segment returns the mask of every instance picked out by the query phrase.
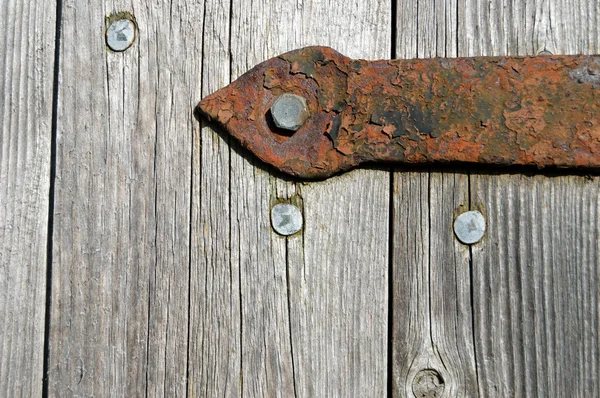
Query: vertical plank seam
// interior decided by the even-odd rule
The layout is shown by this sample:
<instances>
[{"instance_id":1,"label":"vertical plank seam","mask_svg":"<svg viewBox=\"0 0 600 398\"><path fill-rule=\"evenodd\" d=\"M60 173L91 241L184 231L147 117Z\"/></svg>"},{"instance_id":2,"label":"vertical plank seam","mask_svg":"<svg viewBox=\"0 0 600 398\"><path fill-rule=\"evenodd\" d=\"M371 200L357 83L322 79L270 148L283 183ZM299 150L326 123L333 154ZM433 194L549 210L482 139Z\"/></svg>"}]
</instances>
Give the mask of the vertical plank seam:
<instances>
[{"instance_id":1,"label":"vertical plank seam","mask_svg":"<svg viewBox=\"0 0 600 398\"><path fill-rule=\"evenodd\" d=\"M146 379L145 394L148 398L149 387L150 359L150 324L152 301L152 286L156 290L158 255L157 247L158 243L158 193L157 172L158 133L159 129L158 124L158 118L155 121L155 135L153 159L154 196L154 262L153 266L154 270L154 284L152 284L151 277L151 270L149 270L148 277L147 323L146 358ZM160 86L160 71L157 71L157 86ZM158 109L156 109L158 102L155 102L155 114L158 114Z\"/></svg>"},{"instance_id":2,"label":"vertical plank seam","mask_svg":"<svg viewBox=\"0 0 600 398\"><path fill-rule=\"evenodd\" d=\"M391 0L391 49L390 53L391 55L391 59L396 59L397 55L397 47L396 49L397 43L397 4L398 0ZM393 168L391 168L389 172L393 174Z\"/></svg>"},{"instance_id":3,"label":"vertical plank seam","mask_svg":"<svg viewBox=\"0 0 600 398\"><path fill-rule=\"evenodd\" d=\"M54 60L52 103L51 130L50 152L49 194L46 252L46 289L45 294L46 298L45 307L44 330L43 362L42 385L42 397L49 397L49 374L50 340L51 314L52 276L53 248L54 214L55 185L56 175L57 130L58 126L58 105L59 83L61 24L62 26L62 0L57 0L55 13L56 19L55 23Z\"/></svg>"},{"instance_id":4,"label":"vertical plank seam","mask_svg":"<svg viewBox=\"0 0 600 398\"><path fill-rule=\"evenodd\" d=\"M428 210L427 219L427 237L428 241L427 270L427 291L428 289L427 298L427 304L429 323L429 334L431 346L435 355L439 358L444 366L443 360L435 348L436 345L433 337L432 316L432 277L431 272L432 264L431 260L432 254L432 235L431 231L432 227L431 224L432 202L431 198L432 194L432 169L427 169L427 206Z\"/></svg>"},{"instance_id":5,"label":"vertical plank seam","mask_svg":"<svg viewBox=\"0 0 600 398\"><path fill-rule=\"evenodd\" d=\"M193 229L192 225L193 221L194 195L194 140L192 134L192 143L190 147L190 202L189 219L188 242L188 306L187 339L186 368L186 389L185 396L188 398L190 394L190 388L189 384L190 374L191 331L192 297L192 255ZM202 22L202 38L200 76L200 93L202 96L204 74L205 72L204 68L205 64L204 59L206 41L204 37L206 26L206 0L203 5ZM202 121L197 121L199 129L198 136L200 143L199 148L199 164L202 165ZM198 108L196 108L191 116L192 127L195 122L194 118ZM198 171L199 175L199 181L202 181L202 167L200 166Z\"/></svg>"},{"instance_id":6,"label":"vertical plank seam","mask_svg":"<svg viewBox=\"0 0 600 398\"><path fill-rule=\"evenodd\" d=\"M238 386L241 398L244 396L243 363L244 358L243 343L243 316L242 293L242 272L241 263L238 266L238 274L239 324L239 348L240 352L239 371L239 384ZM232 235L232 196L231 191L232 183L232 169L231 165L233 149L231 143L231 136L227 134L226 139L228 151L228 162L229 166L228 175L228 196L229 218L229 258L230 276L232 269L232 253L231 249ZM233 82L233 66L232 43L233 5L233 0L230 0L229 7L229 30L228 45L229 67L229 81ZM231 288L233 288L231 276L230 279Z\"/></svg>"},{"instance_id":7,"label":"vertical plank seam","mask_svg":"<svg viewBox=\"0 0 600 398\"><path fill-rule=\"evenodd\" d=\"M459 45L460 29L461 27L459 15L460 15L460 1L456 1L456 10L455 8L456 24L456 52L453 56L459 57L460 55Z\"/></svg>"},{"instance_id":8,"label":"vertical plank seam","mask_svg":"<svg viewBox=\"0 0 600 398\"><path fill-rule=\"evenodd\" d=\"M475 319L474 296L474 277L473 250L471 245L469 245L469 276L470 282L469 286L471 314L471 330L473 350L473 355L476 380L477 392L478 396L481 396L478 370L477 351L475 328ZM471 185L472 176L470 170L467 173L468 190L467 188L468 196L468 209L473 211L472 190L472 183Z\"/></svg>"},{"instance_id":9,"label":"vertical plank seam","mask_svg":"<svg viewBox=\"0 0 600 398\"><path fill-rule=\"evenodd\" d=\"M289 259L289 237L284 238L286 242L285 249L286 278L287 292L288 318L288 329L290 345L291 364L292 370L292 379L294 395L295 398L297 397L296 380L295 370L294 355L294 348L292 332L292 323L291 302L290 297L291 293L290 288L290 275L289 270L290 266ZM304 214L304 209L302 209L302 214Z\"/></svg>"},{"instance_id":10,"label":"vertical plank seam","mask_svg":"<svg viewBox=\"0 0 600 398\"><path fill-rule=\"evenodd\" d=\"M393 210L394 200L394 169L392 166L389 171L389 201L388 206L389 210L388 219L388 288L387 347L387 396L392 398L393 392L393 344L394 340L393 331L393 314L394 300L393 281L394 269L393 265L394 221L394 214ZM391 42L390 59L396 59L397 55L397 4L398 0L391 0Z\"/></svg>"},{"instance_id":11,"label":"vertical plank seam","mask_svg":"<svg viewBox=\"0 0 600 398\"><path fill-rule=\"evenodd\" d=\"M389 213L388 217L389 221L388 232L388 319L387 332L388 336L387 347L387 375L388 379L387 384L387 396L390 397L393 395L393 349L394 344L393 327L394 314L393 310L394 306L394 297L393 282L394 268L393 264L394 230L394 188L394 175L393 168L390 168L389 191ZM394 4L397 0L393 0Z\"/></svg>"}]
</instances>

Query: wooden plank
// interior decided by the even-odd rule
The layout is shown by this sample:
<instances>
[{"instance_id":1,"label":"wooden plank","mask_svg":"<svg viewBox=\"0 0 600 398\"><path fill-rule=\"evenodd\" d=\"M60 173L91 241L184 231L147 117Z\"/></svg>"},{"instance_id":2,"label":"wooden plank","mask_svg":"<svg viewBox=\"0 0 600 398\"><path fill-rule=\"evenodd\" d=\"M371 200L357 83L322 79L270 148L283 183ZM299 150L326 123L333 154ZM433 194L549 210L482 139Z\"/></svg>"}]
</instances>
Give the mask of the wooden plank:
<instances>
[{"instance_id":1,"label":"wooden plank","mask_svg":"<svg viewBox=\"0 0 600 398\"><path fill-rule=\"evenodd\" d=\"M190 368L190 395L303 396L331 392L335 395L354 396L367 392L375 396L383 394L386 387L387 270L387 239L378 239L374 231L385 231L388 224L388 174L382 171L359 171L334 183L310 184L300 190L296 184L273 175L251 156L237 149L231 151L229 180L223 172L207 166L211 162L228 166L221 141L211 142L207 151L203 142L217 138L208 130L202 136L202 153L196 156L203 163L202 184L212 187L195 216L192 236L200 236L206 241L202 253L208 258L193 258L193 268L198 261L199 276L208 277L207 292L193 287L192 302L213 304L204 309L204 319L212 319L215 331L191 331L190 348L199 347L207 363ZM247 3L237 1L232 4L231 37L227 36L223 13L227 5L207 3L205 55L215 45L217 55L207 67L206 93L224 85L223 79L230 66L232 79L269 57L302 46L318 42L332 45L351 56L387 57L389 53L390 29L388 4L383 2L339 8L328 2L309 6L290 1L278 2L259 1ZM269 215L271 206L281 200L293 200L303 206L306 228L305 234L285 239L271 231ZM359 314L367 314L373 322L357 327ZM209 12L224 24L220 27L211 25ZM334 201L339 210L333 211L324 198ZM339 252L355 254L338 259L332 256ZM230 250L229 258L217 252L217 248ZM368 249L358 250L355 244L362 241ZM355 210L371 206L364 216ZM343 220L343 215L353 213L357 217ZM340 200L341 191L353 193ZM335 295L327 294L333 285L337 290ZM335 252L323 248L335 244ZM224 205L227 210L209 211ZM228 327L239 328L221 334ZM232 48L223 47L230 39ZM213 374L219 381L209 382ZM327 226L329 220L339 225ZM225 223L221 228L212 223Z\"/></svg>"},{"instance_id":2,"label":"wooden plank","mask_svg":"<svg viewBox=\"0 0 600 398\"><path fill-rule=\"evenodd\" d=\"M388 376L388 292L389 180L389 172L360 170L321 183L301 185L298 194L303 200L305 227L303 236L288 239L291 322L296 388L298 396L382 397L386 395Z\"/></svg>"},{"instance_id":3,"label":"wooden plank","mask_svg":"<svg viewBox=\"0 0 600 398\"><path fill-rule=\"evenodd\" d=\"M247 177L255 172L253 164L235 166L236 162L247 162L229 147L229 140L206 126L194 150L195 163L202 167L194 181L200 180L201 192L199 204L193 207L192 240L198 239L200 247L192 253L192 270L198 270L198 276L192 275L192 314L190 338L190 353L189 396L263 396L294 393L290 357L287 314L281 304L286 303L285 280L281 279L281 265L285 265L285 246L276 241L272 244L267 193L269 177L263 170L257 170L258 178ZM235 33L230 39L230 26L236 24L235 15L245 10L244 6L214 1L206 2L204 33L203 96L222 87L245 70L233 72L231 68L236 66L233 49ZM237 69L247 53L238 54ZM251 347L254 340L260 346ZM238 170L245 167L245 173Z\"/></svg>"},{"instance_id":4,"label":"wooden plank","mask_svg":"<svg viewBox=\"0 0 600 398\"><path fill-rule=\"evenodd\" d=\"M400 397L409 396L475 396L477 389L474 350L472 340L472 327L469 274L469 248L457 242L452 231L452 224L456 215L468 209L468 175L458 172L412 172L406 169L399 169L394 174L392 232L393 252L392 259L393 275L392 298L393 302L392 365L392 395ZM400 58L456 56L458 23L456 12L457 3L453 0L425 3L412 0L399 0L397 7L396 55Z\"/></svg>"},{"instance_id":5,"label":"wooden plank","mask_svg":"<svg viewBox=\"0 0 600 398\"><path fill-rule=\"evenodd\" d=\"M6 0L0 6L0 72L2 76L0 82L0 169L0 396L41 396L42 390L44 343L44 321L46 301L46 280L51 151L55 29L56 1L24 1Z\"/></svg>"},{"instance_id":6,"label":"wooden plank","mask_svg":"<svg viewBox=\"0 0 600 398\"><path fill-rule=\"evenodd\" d=\"M389 197L390 173L386 171L361 169L323 182L297 185L297 194L302 200L305 228L302 236L287 239L292 343L296 392L297 396L380 397L386 395L388 375L389 240L388 240L390 209ZM287 26L284 31L293 32L301 25L298 37L291 45L295 48L316 43L328 45L353 58L380 59L389 58L391 46L391 19L389 2L378 0L367 2L338 3L327 1L306 5L299 10L303 19Z\"/></svg>"},{"instance_id":7,"label":"wooden plank","mask_svg":"<svg viewBox=\"0 0 600 398\"><path fill-rule=\"evenodd\" d=\"M473 175L473 201L483 206L488 226L485 242L473 249L474 302L477 354L481 393L485 396L598 396L599 355L598 350L599 311L598 304L600 241L598 226L600 219L600 179L568 176L556 177L511 175L491 176L485 175Z\"/></svg>"},{"instance_id":8,"label":"wooden plank","mask_svg":"<svg viewBox=\"0 0 600 398\"><path fill-rule=\"evenodd\" d=\"M455 240L452 230L453 219L457 214L468 209L468 175L459 173L428 173L402 170L394 174L393 213L393 319L393 396L474 396L477 392L470 311L469 250Z\"/></svg>"},{"instance_id":9,"label":"wooden plank","mask_svg":"<svg viewBox=\"0 0 600 398\"><path fill-rule=\"evenodd\" d=\"M198 127L192 116L192 108L199 95L201 36L196 24L202 21L203 5L194 3L179 8L163 2L78 2L66 0L63 4L60 68L56 195L54 219L52 295L50 329L49 390L51 396L101 396L182 395L186 393L188 322L189 262L192 134ZM112 12L134 11L139 28L139 36L132 48L122 53L109 52L104 43L105 17Z\"/></svg>"},{"instance_id":10,"label":"wooden plank","mask_svg":"<svg viewBox=\"0 0 600 398\"><path fill-rule=\"evenodd\" d=\"M213 396L234 397L241 396L241 334L239 266L231 261L231 238L230 149L227 138L221 136L211 128L203 124L202 131L194 136L191 269L189 362L189 380L188 395L192 397L209 397ZM202 96L207 95L230 83L230 52L228 36L230 32L230 1L206 1L202 28Z\"/></svg>"},{"instance_id":11,"label":"wooden plank","mask_svg":"<svg viewBox=\"0 0 600 398\"><path fill-rule=\"evenodd\" d=\"M598 177L588 179L575 176L554 177L514 175L474 174L471 179L472 206L482 209L487 218L488 232L482 243L473 247L472 258L474 327L480 394L484 396L599 396L598 381L600 354L598 349L599 249L598 243L599 203ZM600 1L568 0L514 2L495 0L485 7L473 7L477 2L466 0L459 3L460 34L459 54L466 56L481 55L556 53L600 53L600 41L597 26Z\"/></svg>"}]
</instances>

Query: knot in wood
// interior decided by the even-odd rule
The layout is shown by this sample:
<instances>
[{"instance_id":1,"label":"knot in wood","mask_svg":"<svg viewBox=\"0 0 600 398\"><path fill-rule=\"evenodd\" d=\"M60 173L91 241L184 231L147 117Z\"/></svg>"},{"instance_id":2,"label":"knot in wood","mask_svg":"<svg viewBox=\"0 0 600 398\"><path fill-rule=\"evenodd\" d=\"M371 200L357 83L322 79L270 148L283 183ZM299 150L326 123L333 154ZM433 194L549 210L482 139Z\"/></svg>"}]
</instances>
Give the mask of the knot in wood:
<instances>
[{"instance_id":1,"label":"knot in wood","mask_svg":"<svg viewBox=\"0 0 600 398\"><path fill-rule=\"evenodd\" d=\"M441 375L435 369L423 369L416 374L413 380L412 387L414 396L418 398L438 398L442 396L445 388L445 384Z\"/></svg>"}]
</instances>

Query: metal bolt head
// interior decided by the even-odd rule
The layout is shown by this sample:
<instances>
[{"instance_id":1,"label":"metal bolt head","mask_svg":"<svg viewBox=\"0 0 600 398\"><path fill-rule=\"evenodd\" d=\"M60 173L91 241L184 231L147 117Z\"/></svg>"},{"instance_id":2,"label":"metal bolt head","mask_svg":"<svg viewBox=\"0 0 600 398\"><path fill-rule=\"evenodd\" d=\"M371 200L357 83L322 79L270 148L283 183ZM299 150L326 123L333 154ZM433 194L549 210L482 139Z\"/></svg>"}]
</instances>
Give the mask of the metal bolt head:
<instances>
[{"instance_id":1,"label":"metal bolt head","mask_svg":"<svg viewBox=\"0 0 600 398\"><path fill-rule=\"evenodd\" d=\"M120 19L110 23L106 32L106 42L110 49L116 52L122 52L130 47L135 39L135 34L136 28L134 22L129 19Z\"/></svg>"},{"instance_id":2,"label":"metal bolt head","mask_svg":"<svg viewBox=\"0 0 600 398\"><path fill-rule=\"evenodd\" d=\"M275 124L278 128L294 131L297 131L306 121L310 115L307 105L306 99L298 95L286 93L276 99L270 109L273 120Z\"/></svg>"},{"instance_id":3,"label":"metal bolt head","mask_svg":"<svg viewBox=\"0 0 600 398\"><path fill-rule=\"evenodd\" d=\"M276 204L271 211L271 220L273 228L278 234L285 236L293 235L301 230L303 222L303 218L299 208L291 204Z\"/></svg>"},{"instance_id":4,"label":"metal bolt head","mask_svg":"<svg viewBox=\"0 0 600 398\"><path fill-rule=\"evenodd\" d=\"M464 244L473 244L481 240L485 233L486 227L486 223L482 214L478 211L468 211L461 214L455 219L454 226L454 231L458 239Z\"/></svg>"}]
</instances>

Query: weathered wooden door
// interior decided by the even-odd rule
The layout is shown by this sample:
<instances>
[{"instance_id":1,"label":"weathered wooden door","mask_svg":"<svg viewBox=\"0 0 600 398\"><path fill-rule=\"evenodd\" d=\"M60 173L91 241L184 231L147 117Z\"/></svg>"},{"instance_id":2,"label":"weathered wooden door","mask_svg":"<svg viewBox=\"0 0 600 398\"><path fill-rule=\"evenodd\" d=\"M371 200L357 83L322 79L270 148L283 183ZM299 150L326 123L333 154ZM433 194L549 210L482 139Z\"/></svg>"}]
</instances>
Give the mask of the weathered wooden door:
<instances>
[{"instance_id":1,"label":"weathered wooden door","mask_svg":"<svg viewBox=\"0 0 600 398\"><path fill-rule=\"evenodd\" d=\"M196 102L267 58L306 45L328 45L351 57L366 59L556 53L600 53L600 0L385 0L340 2L309 0L132 0L126 1L4 0L0 8L0 121L0 396L124 396L475 397L599 397L599 362L600 178L595 176L511 174L476 168L448 169L375 168L358 170L319 183L281 179L223 135L193 118ZM272 231L268 214L272 204L288 200L301 207L305 222L302 233L285 239ZM455 216L468 209L480 209L487 221L484 240L470 247L456 241L451 227ZM106 48L105 31L112 16L133 17L139 30L132 48L118 54Z\"/></svg>"}]
</instances>

